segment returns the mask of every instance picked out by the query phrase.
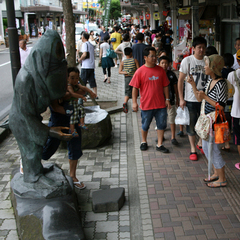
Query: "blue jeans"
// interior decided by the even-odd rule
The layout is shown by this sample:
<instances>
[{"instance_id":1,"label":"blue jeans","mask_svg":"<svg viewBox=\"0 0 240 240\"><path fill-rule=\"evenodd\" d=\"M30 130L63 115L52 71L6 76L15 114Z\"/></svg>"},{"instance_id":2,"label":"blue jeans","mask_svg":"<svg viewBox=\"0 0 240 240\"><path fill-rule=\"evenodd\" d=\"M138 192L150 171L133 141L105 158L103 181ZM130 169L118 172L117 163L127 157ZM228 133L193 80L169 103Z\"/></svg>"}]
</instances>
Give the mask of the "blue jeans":
<instances>
[{"instance_id":1,"label":"blue jeans","mask_svg":"<svg viewBox=\"0 0 240 240\"><path fill-rule=\"evenodd\" d=\"M188 107L190 118L190 125L187 125L186 127L186 131L189 136L193 136L197 134L196 133L194 128L195 126L199 116L200 116L201 102L190 102L186 101L186 106Z\"/></svg>"},{"instance_id":2,"label":"blue jeans","mask_svg":"<svg viewBox=\"0 0 240 240\"><path fill-rule=\"evenodd\" d=\"M161 108L157 109L147 110L143 110L141 111L142 123L142 130L144 131L148 131L150 125L152 121L153 117L155 117L156 122L158 131L159 130L163 130L166 128L167 124L167 109L165 108Z\"/></svg>"}]
</instances>

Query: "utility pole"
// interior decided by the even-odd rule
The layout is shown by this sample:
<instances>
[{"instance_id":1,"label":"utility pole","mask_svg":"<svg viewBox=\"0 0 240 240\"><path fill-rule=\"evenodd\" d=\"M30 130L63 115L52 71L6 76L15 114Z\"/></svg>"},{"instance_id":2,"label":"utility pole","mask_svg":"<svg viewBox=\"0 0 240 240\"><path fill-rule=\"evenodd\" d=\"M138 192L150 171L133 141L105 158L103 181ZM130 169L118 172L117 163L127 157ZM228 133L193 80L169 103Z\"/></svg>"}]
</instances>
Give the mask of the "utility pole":
<instances>
[{"instance_id":1,"label":"utility pole","mask_svg":"<svg viewBox=\"0 0 240 240\"><path fill-rule=\"evenodd\" d=\"M8 34L9 40L10 58L11 62L12 74L13 88L14 86L16 77L21 67L20 64L20 57L19 48L18 35L15 21L15 17L14 0L6 0L7 17L8 21Z\"/></svg>"}]
</instances>

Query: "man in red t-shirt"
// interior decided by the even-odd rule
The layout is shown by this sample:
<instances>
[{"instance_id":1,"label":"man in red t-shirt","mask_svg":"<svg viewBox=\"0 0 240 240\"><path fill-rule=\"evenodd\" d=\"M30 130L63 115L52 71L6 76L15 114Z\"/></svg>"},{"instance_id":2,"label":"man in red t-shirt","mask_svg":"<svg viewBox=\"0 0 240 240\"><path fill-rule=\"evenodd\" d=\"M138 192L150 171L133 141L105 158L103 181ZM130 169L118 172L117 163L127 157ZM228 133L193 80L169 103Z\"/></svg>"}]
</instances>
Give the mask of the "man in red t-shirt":
<instances>
[{"instance_id":1,"label":"man in red t-shirt","mask_svg":"<svg viewBox=\"0 0 240 240\"><path fill-rule=\"evenodd\" d=\"M149 127L154 116L155 117L157 126L158 143L155 149L164 153L168 153L170 151L162 145L164 131L167 125L167 111L166 107L171 108L169 96L169 88L168 90L169 81L165 72L161 67L156 65L156 52L155 48L151 47L146 47L143 52L145 64L136 71L129 85L133 86L132 95L132 107L134 112L138 112L138 105L137 101L138 93L138 88L140 91L140 103L142 122L142 142L140 148L143 151L148 149L147 140L147 136Z\"/></svg>"}]
</instances>

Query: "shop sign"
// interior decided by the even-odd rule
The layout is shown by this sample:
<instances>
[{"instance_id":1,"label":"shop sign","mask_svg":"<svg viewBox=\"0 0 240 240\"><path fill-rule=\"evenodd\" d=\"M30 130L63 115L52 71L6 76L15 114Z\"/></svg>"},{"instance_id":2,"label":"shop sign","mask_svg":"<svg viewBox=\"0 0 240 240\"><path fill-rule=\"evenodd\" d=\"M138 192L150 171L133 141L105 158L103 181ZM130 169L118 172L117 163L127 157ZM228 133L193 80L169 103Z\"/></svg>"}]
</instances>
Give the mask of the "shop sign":
<instances>
[{"instance_id":1,"label":"shop sign","mask_svg":"<svg viewBox=\"0 0 240 240\"><path fill-rule=\"evenodd\" d=\"M145 16L146 20L150 20L150 14L146 14Z\"/></svg>"},{"instance_id":2,"label":"shop sign","mask_svg":"<svg viewBox=\"0 0 240 240\"><path fill-rule=\"evenodd\" d=\"M154 13L153 16L154 20L160 20L160 18L159 13Z\"/></svg>"},{"instance_id":3,"label":"shop sign","mask_svg":"<svg viewBox=\"0 0 240 240\"><path fill-rule=\"evenodd\" d=\"M95 8L93 9L100 8L100 4L97 2L83 2L83 7L84 9L91 8Z\"/></svg>"},{"instance_id":4,"label":"shop sign","mask_svg":"<svg viewBox=\"0 0 240 240\"><path fill-rule=\"evenodd\" d=\"M186 8L179 8L178 13L182 15L186 15L189 14L190 10L190 7Z\"/></svg>"}]
</instances>

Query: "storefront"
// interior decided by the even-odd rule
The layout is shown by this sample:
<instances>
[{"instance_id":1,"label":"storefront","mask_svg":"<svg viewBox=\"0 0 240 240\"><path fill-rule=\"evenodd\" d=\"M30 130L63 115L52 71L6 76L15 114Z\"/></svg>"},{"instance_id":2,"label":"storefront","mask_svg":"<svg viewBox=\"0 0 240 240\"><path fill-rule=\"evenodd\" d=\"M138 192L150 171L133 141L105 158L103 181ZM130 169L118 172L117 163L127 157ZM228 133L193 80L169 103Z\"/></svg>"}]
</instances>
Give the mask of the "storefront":
<instances>
[{"instance_id":1,"label":"storefront","mask_svg":"<svg viewBox=\"0 0 240 240\"><path fill-rule=\"evenodd\" d=\"M236 9L236 4L237 3L234 2L230 3L226 3L222 4L221 9L221 13L222 18L221 23L221 35L220 39L221 43L221 52L224 53L230 53L234 54L236 51L234 47L235 41L236 38L240 37L240 25Z\"/></svg>"}]
</instances>

